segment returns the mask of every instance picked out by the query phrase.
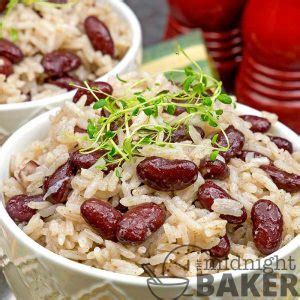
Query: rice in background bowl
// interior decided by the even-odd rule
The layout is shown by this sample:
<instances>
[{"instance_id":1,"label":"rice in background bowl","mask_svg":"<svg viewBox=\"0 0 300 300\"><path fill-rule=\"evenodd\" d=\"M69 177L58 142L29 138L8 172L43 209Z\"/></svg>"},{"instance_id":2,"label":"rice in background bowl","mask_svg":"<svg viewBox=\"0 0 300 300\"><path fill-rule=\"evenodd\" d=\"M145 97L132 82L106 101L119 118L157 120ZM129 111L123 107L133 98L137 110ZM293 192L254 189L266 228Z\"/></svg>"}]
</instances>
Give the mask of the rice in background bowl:
<instances>
[{"instance_id":1,"label":"rice in background bowl","mask_svg":"<svg viewBox=\"0 0 300 300\"><path fill-rule=\"evenodd\" d=\"M31 55L18 64L13 65L16 72L8 77L7 81L3 75L0 75L0 90L2 90L0 103L0 143L15 130L29 120L41 113L62 104L66 100L73 99L74 91L69 92L51 84L37 84L36 79L44 81L43 68L41 64L42 53L47 53L56 48L63 47L75 52L82 59L82 65L70 75L74 75L80 79L103 80L114 74L121 74L136 69L141 62L141 27L135 15L129 7L121 1L113 0L100 1L90 0L79 1L75 6L79 16L68 13L74 9L65 7L61 9L44 6L39 6L47 15L47 20L43 20L29 7L19 4L16 8L7 18L6 26L19 29L19 38L17 43L21 43L20 48L24 47L24 54ZM104 55L99 51L94 50L86 34L83 33L82 23L83 17L96 10L96 16L108 26L115 44L116 57L112 59L109 55ZM35 22L26 18L27 12L39 21ZM32 33L36 30L41 34L38 40ZM24 22L18 22L16 27L15 21L21 15ZM28 101L28 91L32 94L34 101ZM4 37L12 37L9 33L4 31ZM90 7L93 3L97 3L97 9ZM56 17L58 22L51 24ZM35 24L41 22L40 28Z\"/></svg>"},{"instance_id":2,"label":"rice in background bowl","mask_svg":"<svg viewBox=\"0 0 300 300\"><path fill-rule=\"evenodd\" d=\"M20 3L4 18L4 26L1 32L4 38L12 40L11 30L17 31L17 37L14 43L22 50L24 57L20 62L13 65L13 73L7 77L0 74L0 103L12 103L38 100L67 92L67 90L56 85L47 83L51 76L47 75L42 64L43 56L57 50L68 51L78 56L81 61L81 65L67 74L57 77L71 76L78 80L95 80L112 70L125 55L132 43L132 32L124 18L119 16L108 1L82 0L71 4L63 4L57 7L49 4L39 3L28 6ZM106 54L99 50L95 50L84 28L84 20L90 16L95 16L105 24L108 28L114 44L114 55Z\"/></svg>"},{"instance_id":3,"label":"rice in background bowl","mask_svg":"<svg viewBox=\"0 0 300 300\"><path fill-rule=\"evenodd\" d=\"M203 249L210 249L218 243L220 237L227 231L231 241L231 250L229 256L229 261L238 257L255 260L262 257L253 241L251 222L249 218L241 227L234 231L232 227L227 228L226 222L218 216L221 211L210 212L198 206L193 205L198 187L204 183L204 179L199 174L196 183L184 190L178 191L173 194L155 191L146 185L142 185L136 174L135 168L141 157L124 164L122 168L122 182L113 171L106 175L97 168L82 169L72 180L72 190L65 204L52 205L48 202L37 202L29 205L38 210L28 223L20 226L29 236L50 250L66 258L81 262L85 265L109 271L132 275L143 275L142 264L150 264L157 275L161 275L162 267L165 257L177 245L193 244ZM42 193L41 187L46 176L50 175L69 159L69 153L79 144L84 147L87 141L83 138L84 134L74 128L87 128L88 120L98 116L100 112L89 106L84 106L85 98L76 104L69 102L52 118L48 136L45 140L37 141L36 136L31 139L32 145L24 152L18 151L11 162L10 173L15 175L7 180L3 188L6 199L25 192L32 195ZM278 188L260 168L265 161L249 156L246 163L236 157L229 162L230 176L225 180L215 182L223 188L241 204L245 206L248 216L252 206L258 199L265 198L277 204L284 217L284 227L281 248L278 252L286 256L290 248L294 252L300 244L296 237L299 232L299 193L290 193ZM82 218L80 208L84 200L92 197L100 199L104 199L115 206L119 203L131 207L148 201L163 205L167 211L167 218L163 226L141 245L125 245L104 239L96 233ZM290 153L280 150L266 135L249 131L250 124L242 120L235 111L227 108L221 119L220 126L225 129L228 125L233 125L244 134L246 141L244 149L260 152L272 158L275 165L288 172L299 174L299 152ZM190 151L185 146L177 145L172 149L146 147L142 150L145 156L151 156L154 151L157 156L173 159L189 159L198 165L201 159L211 152L211 142L207 138L202 140L195 135L193 141L198 144L197 151ZM138 87L133 93L149 87L148 98L163 90L177 89L161 75L153 79L144 73L145 83ZM270 134L285 136L294 141L295 151L299 150L299 137L278 123L275 115L263 114L273 125ZM130 286L130 277L122 275L115 277L105 272L88 271L83 266L82 271L85 276L107 278L114 284ZM136 76L123 78L130 82L124 84L115 79L112 83L115 97L123 96ZM175 258L180 261L188 259L201 260L210 259L208 252L192 253L180 252ZM34 160L39 166L28 176L20 179L20 170L29 160ZM171 276L195 276L197 270L193 269L186 271L180 270L171 264L169 270ZM136 293L147 291L144 279L134 279ZM215 130L203 123L197 122L192 125L201 125L208 137ZM146 122L145 114L141 113L134 121L132 126ZM242 113L257 113L244 106L238 106ZM49 122L39 118L39 125L47 127ZM47 255L60 263L56 256L43 250ZM203 268L199 271L205 273L210 271ZM128 288L128 293L135 293L132 288ZM171 118L160 112L162 118ZM9 176L6 168L4 178ZM67 268L76 264L69 262ZM77 272L80 267L76 266Z\"/></svg>"}]
</instances>

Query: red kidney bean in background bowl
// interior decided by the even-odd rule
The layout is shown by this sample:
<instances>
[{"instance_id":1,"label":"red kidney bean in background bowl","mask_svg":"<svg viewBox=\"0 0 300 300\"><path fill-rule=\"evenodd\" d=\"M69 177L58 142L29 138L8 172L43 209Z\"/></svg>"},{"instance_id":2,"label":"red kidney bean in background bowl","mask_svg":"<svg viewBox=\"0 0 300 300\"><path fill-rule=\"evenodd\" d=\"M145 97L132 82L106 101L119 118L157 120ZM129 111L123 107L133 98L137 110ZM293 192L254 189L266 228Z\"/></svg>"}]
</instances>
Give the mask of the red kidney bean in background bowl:
<instances>
[{"instance_id":1,"label":"red kidney bean in background bowl","mask_svg":"<svg viewBox=\"0 0 300 300\"><path fill-rule=\"evenodd\" d=\"M196 165L192 162L187 160L172 160L166 159L159 157L153 156L145 159L138 164L136 169L138 177L140 178L143 183L158 191L171 191L180 190L186 188L191 185L197 180L198 176L198 169Z\"/></svg>"},{"instance_id":2,"label":"red kidney bean in background bowl","mask_svg":"<svg viewBox=\"0 0 300 300\"><path fill-rule=\"evenodd\" d=\"M45 54L43 58L41 63L44 68L45 73L49 76L52 77L61 77L65 75L69 72L76 70L81 64L81 60L76 54L69 51L63 50L55 50L55 51Z\"/></svg>"},{"instance_id":3,"label":"red kidney bean in background bowl","mask_svg":"<svg viewBox=\"0 0 300 300\"><path fill-rule=\"evenodd\" d=\"M84 202L81 206L81 214L87 223L99 233L102 238L111 240L116 241L117 226L122 217L121 212L116 209L109 203L101 200L95 199L89 199Z\"/></svg>"},{"instance_id":4,"label":"red kidney bean in background bowl","mask_svg":"<svg viewBox=\"0 0 300 300\"><path fill-rule=\"evenodd\" d=\"M210 212L215 199L221 199L225 198L234 200L226 191L212 181L208 180L210 181L207 181L199 187L198 192L197 199L203 208L210 210ZM232 224L240 224L246 221L247 217L247 214L245 209L243 206L242 211L242 215L240 216L225 215L221 214L220 217L225 220Z\"/></svg>"},{"instance_id":5,"label":"red kidney bean in background bowl","mask_svg":"<svg viewBox=\"0 0 300 300\"><path fill-rule=\"evenodd\" d=\"M51 78L46 81L47 83L58 86L59 87L67 90L70 91L77 88L69 84L72 84L78 86L82 86L82 82L78 79L72 76L67 75L59 78Z\"/></svg>"},{"instance_id":6,"label":"red kidney bean in background bowl","mask_svg":"<svg viewBox=\"0 0 300 300\"><path fill-rule=\"evenodd\" d=\"M166 216L166 212L161 206L154 203L145 203L136 206L128 210L123 216L118 224L117 229L117 238L119 242L127 244L127 243L132 244L141 243L145 241L152 233L156 231L164 224Z\"/></svg>"},{"instance_id":7,"label":"red kidney bean in background bowl","mask_svg":"<svg viewBox=\"0 0 300 300\"><path fill-rule=\"evenodd\" d=\"M95 16L90 16L88 17L87 17L84 23L84 27L94 49L100 51L104 54L109 54L112 58L114 55L114 43L111 35L109 30L107 26Z\"/></svg>"},{"instance_id":8,"label":"red kidney bean in background bowl","mask_svg":"<svg viewBox=\"0 0 300 300\"><path fill-rule=\"evenodd\" d=\"M63 165L56 170L51 176L45 178L43 186L45 194L45 199L54 204L60 203L64 203L66 201L69 194L71 190L71 181L76 172L74 167L69 161Z\"/></svg>"},{"instance_id":9,"label":"red kidney bean in background bowl","mask_svg":"<svg viewBox=\"0 0 300 300\"><path fill-rule=\"evenodd\" d=\"M251 115L241 115L243 116L239 116L245 121L251 123L251 127L250 130L254 132L266 133L271 127L271 122L267 119L262 117Z\"/></svg>"},{"instance_id":10,"label":"red kidney bean in background bowl","mask_svg":"<svg viewBox=\"0 0 300 300\"><path fill-rule=\"evenodd\" d=\"M282 238L283 226L283 217L281 212L277 205L273 202L269 200L261 199L254 203L251 213L251 218L253 225L253 236L254 242L258 250L264 255L268 255L274 252L279 249L281 242Z\"/></svg>"},{"instance_id":11,"label":"red kidney bean in background bowl","mask_svg":"<svg viewBox=\"0 0 300 300\"><path fill-rule=\"evenodd\" d=\"M39 202L43 201L43 195L29 196L28 196L24 194L22 195L18 195L13 197L9 199L8 203L6 205L6 209L11 218L16 222L28 222L31 218L36 212L36 210L29 207L28 208L28 203L33 202Z\"/></svg>"},{"instance_id":12,"label":"red kidney bean in background bowl","mask_svg":"<svg viewBox=\"0 0 300 300\"><path fill-rule=\"evenodd\" d=\"M13 65L11 61L5 57L3 56L1 56L0 59L0 74L2 74L6 76L7 77L13 73Z\"/></svg>"},{"instance_id":13,"label":"red kidney bean in background bowl","mask_svg":"<svg viewBox=\"0 0 300 300\"><path fill-rule=\"evenodd\" d=\"M107 97L107 95L112 95L113 91L113 90L112 86L108 83L99 81L99 82L88 81L87 83L89 87L93 90L93 92L97 97L98 99L102 99ZM73 103L77 103L83 95L87 95L87 99L85 105L87 106L97 101L97 100L91 92L85 89L78 89L76 93L73 98ZM85 86L82 87L86 88Z\"/></svg>"},{"instance_id":14,"label":"red kidney bean in background bowl","mask_svg":"<svg viewBox=\"0 0 300 300\"><path fill-rule=\"evenodd\" d=\"M77 90L73 90L68 92L64 92L54 96L50 95L46 96L42 99L37 99L33 98L31 101L25 102L0 104L0 145L4 142L6 138L24 124L28 122L35 116L46 111L62 105L66 101L72 100L72 99ZM106 0L107 3L112 9L117 16L124 20L127 26L124 28L130 32L130 44L128 49L121 58L114 62L112 68L102 75L95 79L95 81L106 81L110 78L118 74L122 77L122 75L138 68L141 63L142 37L140 24L136 16L130 7L122 1ZM67 74L72 76L75 74Z\"/></svg>"},{"instance_id":15,"label":"red kidney bean in background bowl","mask_svg":"<svg viewBox=\"0 0 300 300\"><path fill-rule=\"evenodd\" d=\"M23 53L19 47L7 39L1 38L0 41L0 56L3 56L10 60L13 63L19 63L23 58Z\"/></svg>"}]
</instances>

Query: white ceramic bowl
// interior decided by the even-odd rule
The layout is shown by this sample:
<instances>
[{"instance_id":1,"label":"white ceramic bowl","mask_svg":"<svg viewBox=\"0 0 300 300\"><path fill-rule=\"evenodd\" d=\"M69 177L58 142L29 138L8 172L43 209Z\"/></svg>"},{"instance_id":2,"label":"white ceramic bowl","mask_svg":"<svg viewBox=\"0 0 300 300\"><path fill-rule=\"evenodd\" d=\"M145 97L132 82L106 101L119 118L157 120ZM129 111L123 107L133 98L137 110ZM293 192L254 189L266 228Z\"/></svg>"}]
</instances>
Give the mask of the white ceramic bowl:
<instances>
[{"instance_id":1,"label":"white ceramic bowl","mask_svg":"<svg viewBox=\"0 0 300 300\"><path fill-rule=\"evenodd\" d=\"M72 261L53 253L36 243L29 237L14 223L5 210L3 194L0 194L0 245L3 249L4 256L3 263L3 271L14 293L22 300L43 299L48 296L59 300L58 296L75 299L102 299L106 294L109 299L155 299L152 292L170 299L181 293L185 290L185 280L165 278L161 287L145 277L137 277L119 274L90 267ZM6 142L0 151L0 182L9 177L9 166L12 155L21 151L32 142L46 137L49 126L49 116L56 113L57 109L38 116L15 132ZM286 259L290 256L297 258L295 254L299 254L300 236L298 236L289 243L268 257L260 260L262 266L268 258L277 256ZM278 122L275 127L276 134L285 137L292 141L296 150L300 151L300 140L298 135L282 124ZM232 275L239 291L241 275L257 272L261 275L261 271L226 271ZM238 105L238 110L242 113L259 115L259 112L244 105ZM189 279L189 286L185 294L195 293L197 281L195 277ZM218 287L221 280L222 272L214 275L214 286Z\"/></svg>"},{"instance_id":2,"label":"white ceramic bowl","mask_svg":"<svg viewBox=\"0 0 300 300\"><path fill-rule=\"evenodd\" d=\"M61 105L65 101L72 98L76 91L71 91L59 95L49 97L39 100L28 102L5 104L0 104L0 146L2 141L21 126L33 118L42 113ZM110 71L98 79L105 81L112 75L127 73L127 72L135 70L141 64L142 54L142 36L140 23L132 10L123 2L119 0L105 0L112 8L128 25L128 30L131 30L132 36L131 45L127 52L120 62Z\"/></svg>"}]
</instances>

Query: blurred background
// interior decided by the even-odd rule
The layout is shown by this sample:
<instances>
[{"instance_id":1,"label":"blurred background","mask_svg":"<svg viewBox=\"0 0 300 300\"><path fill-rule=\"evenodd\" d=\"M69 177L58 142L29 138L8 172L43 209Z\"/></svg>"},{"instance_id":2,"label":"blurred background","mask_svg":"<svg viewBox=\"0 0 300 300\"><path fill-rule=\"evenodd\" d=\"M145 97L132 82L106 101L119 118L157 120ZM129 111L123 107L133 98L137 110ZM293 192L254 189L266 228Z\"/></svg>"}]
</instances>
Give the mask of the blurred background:
<instances>
[{"instance_id":1,"label":"blurred background","mask_svg":"<svg viewBox=\"0 0 300 300\"><path fill-rule=\"evenodd\" d=\"M167 23L167 16L168 8L166 2L163 0L153 0L149 1L143 0L145 1L137 0L125 0L126 3L133 9L140 21L142 26L143 34L143 43L144 47L152 45L158 43L163 39L164 33L164 29Z\"/></svg>"}]
</instances>

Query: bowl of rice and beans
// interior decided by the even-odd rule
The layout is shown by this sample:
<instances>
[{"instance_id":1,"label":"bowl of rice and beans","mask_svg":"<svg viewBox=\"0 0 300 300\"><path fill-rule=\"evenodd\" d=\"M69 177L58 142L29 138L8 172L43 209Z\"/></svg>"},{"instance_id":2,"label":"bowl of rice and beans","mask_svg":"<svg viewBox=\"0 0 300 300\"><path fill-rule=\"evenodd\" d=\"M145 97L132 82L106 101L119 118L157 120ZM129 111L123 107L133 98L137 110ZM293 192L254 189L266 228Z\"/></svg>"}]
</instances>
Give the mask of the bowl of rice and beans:
<instances>
[{"instance_id":1,"label":"bowl of rice and beans","mask_svg":"<svg viewBox=\"0 0 300 300\"><path fill-rule=\"evenodd\" d=\"M82 0L80 1L42 1L35 1L31 5L20 2L14 5L13 9L7 10L11 3L0 8L2 12L3 25L1 29L0 50L0 133L3 139L19 127L38 114L58 106L68 99L72 98L78 86L84 86L85 81L105 80L110 76L134 70L140 64L141 54L141 30L139 22L129 7L121 1Z\"/></svg>"},{"instance_id":2,"label":"bowl of rice and beans","mask_svg":"<svg viewBox=\"0 0 300 300\"><path fill-rule=\"evenodd\" d=\"M52 292L68 296L90 295L105 288L110 294L137 299L150 296L146 281L147 275L143 266L147 265L155 277L188 277L192 286L196 281L196 275L213 274L216 283L220 281L223 269L231 272L239 281L240 272L226 267L233 259L260 261L275 255L281 258L296 254L299 244L300 216L300 141L297 135L278 121L275 115L264 112L260 113L248 107L236 104L234 99L223 93L219 82L194 68L185 69L183 81L179 82L169 81L165 76L133 73L79 89L71 101L66 102L63 107L39 116L14 133L3 146L0 162L2 167L0 177L3 181L0 225L5 239L3 247L16 272L22 275L24 262L38 266L35 273L46 281ZM29 272L21 278L27 285L30 280ZM190 268L180 268L187 260ZM186 245L193 245L194 250L187 249ZM42 296L41 288L35 295ZM172 291L172 278L170 278L170 292Z\"/></svg>"}]
</instances>

